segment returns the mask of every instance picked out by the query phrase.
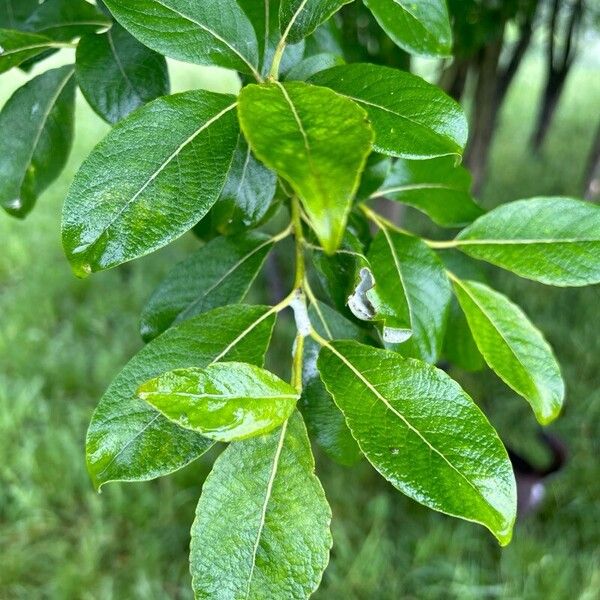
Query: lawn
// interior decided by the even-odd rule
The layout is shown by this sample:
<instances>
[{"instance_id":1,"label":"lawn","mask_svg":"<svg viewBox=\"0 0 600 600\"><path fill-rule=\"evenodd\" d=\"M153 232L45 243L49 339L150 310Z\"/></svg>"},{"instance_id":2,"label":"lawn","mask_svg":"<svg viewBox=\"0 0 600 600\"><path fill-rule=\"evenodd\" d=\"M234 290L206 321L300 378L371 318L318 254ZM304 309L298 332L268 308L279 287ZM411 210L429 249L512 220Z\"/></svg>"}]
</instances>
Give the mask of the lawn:
<instances>
[{"instance_id":1,"label":"lawn","mask_svg":"<svg viewBox=\"0 0 600 600\"><path fill-rule=\"evenodd\" d=\"M81 100L78 104L76 143L67 170L42 198L33 214L24 223L0 217L0 599L155 599L190 598L187 553L193 511L212 457L204 458L174 476L145 484L110 484L99 496L92 488L85 471L84 440L90 414L106 386L140 345L137 317L147 297L169 267L196 243L189 235L162 252L80 282L73 277L60 248L60 208L69 183L79 163L108 129ZM600 298L598 289L555 290L491 271L497 286L523 306L555 347L568 384L568 403L563 417L551 429L569 445L569 465L549 482L541 510L518 524L512 545L502 551L484 529L435 514L400 496L363 463L351 471L333 466L318 454L318 469L333 508L335 546L318 600L372 600L474 598L596 600L600 595L600 479L597 472L600 449L600 337L598 333ZM600 92L599 65L585 60L574 72L543 156L531 158L526 145L541 79L537 60L529 59L510 95L494 150L490 181L481 200L487 207L530 195L578 195L583 162L593 136ZM484 407L506 440L521 451L543 459L535 440L536 428L528 407L489 373L480 378L457 374ZM177 66L173 69L175 90L209 85L216 89L235 89L235 79L220 72ZM0 104L25 79L22 75L1 79Z\"/></svg>"}]
</instances>

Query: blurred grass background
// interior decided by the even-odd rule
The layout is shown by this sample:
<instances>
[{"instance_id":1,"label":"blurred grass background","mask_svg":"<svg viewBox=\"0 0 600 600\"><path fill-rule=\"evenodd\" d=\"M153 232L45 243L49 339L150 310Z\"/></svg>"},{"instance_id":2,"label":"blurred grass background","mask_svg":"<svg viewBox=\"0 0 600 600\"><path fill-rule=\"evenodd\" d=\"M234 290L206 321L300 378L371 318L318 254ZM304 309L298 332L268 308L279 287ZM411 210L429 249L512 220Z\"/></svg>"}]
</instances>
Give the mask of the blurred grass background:
<instances>
[{"instance_id":1,"label":"blurred grass background","mask_svg":"<svg viewBox=\"0 0 600 600\"><path fill-rule=\"evenodd\" d=\"M141 344L137 327L141 306L169 267L196 243L188 236L166 249L121 269L78 281L72 276L60 246L60 210L67 188L80 162L108 128L79 100L75 146L67 169L24 223L0 215L0 599L154 599L191 598L187 562L190 523L211 456L166 479L140 484L110 484L100 496L93 491L85 470L84 439L91 412L109 382ZM598 460L600 453L600 295L597 288L558 291L493 271L494 283L522 306L545 333L556 350L568 384L568 403L563 417L551 429L569 444L569 465L549 482L542 510L518 523L512 545L502 551L484 529L427 511L394 491L364 463L349 471L318 457L318 469L334 511L334 551L320 591L314 596L320 600L481 599L600 599L600 483ZM580 195L581 175L598 116L600 81L598 63L583 60L573 73L542 157L532 157L526 147L543 74L534 55L526 62L510 94L493 151L491 176L482 199L486 207L531 195ZM506 440L522 451L536 456L535 425L528 407L491 375L459 377L481 403ZM203 87L221 90L234 89L237 81L226 73L178 65L172 69L174 90ZM27 78L14 74L0 80L0 104Z\"/></svg>"}]
</instances>

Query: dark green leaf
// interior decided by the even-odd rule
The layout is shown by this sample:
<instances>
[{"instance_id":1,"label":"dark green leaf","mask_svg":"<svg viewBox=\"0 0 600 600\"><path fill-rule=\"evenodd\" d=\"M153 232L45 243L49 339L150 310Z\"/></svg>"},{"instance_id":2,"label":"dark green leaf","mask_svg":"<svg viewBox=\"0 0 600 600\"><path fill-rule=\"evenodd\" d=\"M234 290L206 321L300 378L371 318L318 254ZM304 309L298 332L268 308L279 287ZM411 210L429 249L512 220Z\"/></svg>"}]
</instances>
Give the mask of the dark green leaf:
<instances>
[{"instance_id":1,"label":"dark green leaf","mask_svg":"<svg viewBox=\"0 0 600 600\"><path fill-rule=\"evenodd\" d=\"M0 203L9 213L23 218L33 207L38 196L54 181L65 165L71 148L73 133L75 86L72 66L67 66L48 71L34 78L14 93L0 113L0 199Z\"/></svg>"},{"instance_id":2,"label":"dark green leaf","mask_svg":"<svg viewBox=\"0 0 600 600\"><path fill-rule=\"evenodd\" d=\"M34 10L38 8L39 4L39 0L0 0L0 28L11 29L17 29L22 30L26 21Z\"/></svg>"},{"instance_id":3,"label":"dark green leaf","mask_svg":"<svg viewBox=\"0 0 600 600\"><path fill-rule=\"evenodd\" d=\"M376 286L366 294L376 312L375 319L384 321L384 341L390 344L402 344L394 347L403 355L434 363L438 360L442 347L451 295L451 287L442 264L433 252L418 238L383 229L375 238L369 250L368 258Z\"/></svg>"},{"instance_id":4,"label":"dark green leaf","mask_svg":"<svg viewBox=\"0 0 600 600\"><path fill-rule=\"evenodd\" d=\"M600 283L600 207L573 199L556 197L552 198L537 198L512 202L499 207L480 218L460 233L456 240L457 247L463 252L475 258L486 261L509 270L523 277L556 286L581 286Z\"/></svg>"},{"instance_id":5,"label":"dark green leaf","mask_svg":"<svg viewBox=\"0 0 600 600\"><path fill-rule=\"evenodd\" d=\"M282 429L265 436L231 444L216 461L212 472L204 484L191 534L191 563L192 583L196 598L244 598L248 600L262 600L280 598L288 600L306 600L317 588L328 561L332 538L329 530L331 515L322 487L314 473L314 463L306 430L300 415L296 412Z\"/></svg>"},{"instance_id":6,"label":"dark green leaf","mask_svg":"<svg viewBox=\"0 0 600 600\"><path fill-rule=\"evenodd\" d=\"M239 0L239 3L254 27L258 41L261 69L262 75L267 75L271 65L275 50L280 40L279 23L279 12L280 4L279 0ZM305 45L303 40L296 44L290 44L285 48L280 67L280 73L285 73L292 67L302 60Z\"/></svg>"},{"instance_id":7,"label":"dark green leaf","mask_svg":"<svg viewBox=\"0 0 600 600\"><path fill-rule=\"evenodd\" d=\"M314 32L317 27L322 23L326 21L344 5L353 0L281 0L280 13L280 30L283 37L290 43L296 43Z\"/></svg>"},{"instance_id":8,"label":"dark green leaf","mask_svg":"<svg viewBox=\"0 0 600 600\"><path fill-rule=\"evenodd\" d=\"M77 174L65 202L63 217L63 245L75 272L80 276L112 267L147 254L165 245L190 229L205 215L218 198L229 169L239 134L235 117L235 97L197 90L157 99L136 111L118 124L88 157Z\"/></svg>"},{"instance_id":9,"label":"dark green leaf","mask_svg":"<svg viewBox=\"0 0 600 600\"><path fill-rule=\"evenodd\" d=\"M521 309L504 296L481 283L460 280L453 277L454 290L464 312L477 345L489 366L513 389L527 400L531 405L539 422L545 425L555 419L560 412L564 398L564 386L559 367L550 347L539 330L534 327Z\"/></svg>"},{"instance_id":10,"label":"dark green leaf","mask_svg":"<svg viewBox=\"0 0 600 600\"><path fill-rule=\"evenodd\" d=\"M110 26L112 21L94 6L85 0L45 0L32 14L26 22L26 26L28 30L42 34L54 40L66 42L86 34L91 33Z\"/></svg>"},{"instance_id":11,"label":"dark green leaf","mask_svg":"<svg viewBox=\"0 0 600 600\"><path fill-rule=\"evenodd\" d=\"M115 23L106 33L99 35L86 35L79 41L77 49L76 71L79 86L87 101L97 113L112 125L127 116L135 109L160 96L169 94L169 75L164 57L145 47L120 26Z\"/></svg>"},{"instance_id":12,"label":"dark green leaf","mask_svg":"<svg viewBox=\"0 0 600 600\"><path fill-rule=\"evenodd\" d=\"M371 11L380 25L391 39L399 46L410 53L428 56L448 56L452 48L452 34L446 0L421 0L417 2L413 0L364 0L366 5Z\"/></svg>"},{"instance_id":13,"label":"dark green leaf","mask_svg":"<svg viewBox=\"0 0 600 600\"><path fill-rule=\"evenodd\" d=\"M243 300L274 243L272 238L260 233L250 233L230 238L216 238L201 248L174 268L153 294L143 311L141 319L141 332L144 340L149 341L164 331L174 323L191 317L217 307L235 303Z\"/></svg>"},{"instance_id":14,"label":"dark green leaf","mask_svg":"<svg viewBox=\"0 0 600 600\"><path fill-rule=\"evenodd\" d=\"M332 68L317 74L311 78L311 82L328 87L356 101L367 111L376 135L374 149L383 154L411 159L422 159L450 155L461 155L467 141L468 127L466 118L461 106L435 86L412 74L387 67L368 64L352 64Z\"/></svg>"},{"instance_id":15,"label":"dark green leaf","mask_svg":"<svg viewBox=\"0 0 600 600\"><path fill-rule=\"evenodd\" d=\"M277 180L276 174L267 168L254 157L244 137L240 135L236 150L226 182L220 197L211 212L212 223L220 233L230 235L258 225L268 212L276 192Z\"/></svg>"},{"instance_id":16,"label":"dark green leaf","mask_svg":"<svg viewBox=\"0 0 600 600\"><path fill-rule=\"evenodd\" d=\"M453 296L450 307L443 350L444 356L450 364L466 371L481 371L485 366L485 362L478 349L464 314L459 305L457 298ZM461 279L468 279L484 283L488 280L482 264L457 251L447 251L440 255L446 268Z\"/></svg>"},{"instance_id":17,"label":"dark green leaf","mask_svg":"<svg viewBox=\"0 0 600 600\"><path fill-rule=\"evenodd\" d=\"M325 385L344 414L348 425L364 454L377 470L400 491L430 508L486 526L504 546L510 541L516 513L516 487L509 458L497 434L471 398L445 373L431 366L413 359L405 359L392 352L362 345L352 341L342 341L323 348L319 356L318 367Z\"/></svg>"},{"instance_id":18,"label":"dark green leaf","mask_svg":"<svg viewBox=\"0 0 600 600\"><path fill-rule=\"evenodd\" d=\"M0 74L5 72L16 66L53 48L57 47L57 43L47 37L31 33L5 29L0 29Z\"/></svg>"},{"instance_id":19,"label":"dark green leaf","mask_svg":"<svg viewBox=\"0 0 600 600\"><path fill-rule=\"evenodd\" d=\"M285 78L290 81L294 80L301 81L305 81L315 74L323 70L344 64L344 60L339 56L332 54L323 53L310 56L306 58L289 70Z\"/></svg>"},{"instance_id":20,"label":"dark green leaf","mask_svg":"<svg viewBox=\"0 0 600 600\"><path fill-rule=\"evenodd\" d=\"M367 164L362 176L360 185L356 197L356 201L364 201L369 199L382 186L390 173L392 166L392 159L376 154L370 154Z\"/></svg>"},{"instance_id":21,"label":"dark green leaf","mask_svg":"<svg viewBox=\"0 0 600 600\"><path fill-rule=\"evenodd\" d=\"M391 172L381 187L372 196L377 197L386 197L412 206L423 212L439 225L450 227L464 226L483 214L483 209L475 202L470 193L471 183L471 175L465 168L456 165L455 157L442 157L437 159L414 161L400 159L395 162Z\"/></svg>"},{"instance_id":22,"label":"dark green leaf","mask_svg":"<svg viewBox=\"0 0 600 600\"><path fill-rule=\"evenodd\" d=\"M241 126L250 145L259 159L286 179L301 199L313 227L326 251L331 253L338 247L366 159L370 152L373 135L363 110L352 102L326 89L298 82L276 83L246 86L240 94L238 107Z\"/></svg>"},{"instance_id":23,"label":"dark green leaf","mask_svg":"<svg viewBox=\"0 0 600 600\"><path fill-rule=\"evenodd\" d=\"M443 349L444 356L451 365L470 372L481 371L485 366L485 362L481 354L478 349L463 312L454 298L450 306Z\"/></svg>"},{"instance_id":24,"label":"dark green leaf","mask_svg":"<svg viewBox=\"0 0 600 600\"><path fill-rule=\"evenodd\" d=\"M145 402L135 397L136 390L142 383L169 370L193 366L204 367L221 360L242 361L262 366L275 320L267 307L232 305L202 314L171 329L145 347L131 359L104 394L93 416L88 432L86 449L89 472L96 487L112 481L136 481L149 480L178 470L204 453L214 443L196 433L178 427Z\"/></svg>"},{"instance_id":25,"label":"dark green leaf","mask_svg":"<svg viewBox=\"0 0 600 600\"><path fill-rule=\"evenodd\" d=\"M316 342L309 338L305 342L303 366L303 387L300 405L308 430L330 458L345 466L351 466L357 463L362 455L345 422L344 417L325 388L317 369L317 359L320 348ZM359 328L324 303L318 302L309 307L309 316L316 331L326 339L347 339L362 340L366 337Z\"/></svg>"},{"instance_id":26,"label":"dark green leaf","mask_svg":"<svg viewBox=\"0 0 600 600\"><path fill-rule=\"evenodd\" d=\"M180 0L136 0L135 4L128 0L105 0L105 3L118 21L131 33L145 45L169 57L194 63L221 66L257 76L258 56L258 44L252 25L247 17L235 0L204 0L200 1Z\"/></svg>"},{"instance_id":27,"label":"dark green leaf","mask_svg":"<svg viewBox=\"0 0 600 600\"><path fill-rule=\"evenodd\" d=\"M364 249L362 243L349 228L344 234L340 249L334 255L328 255L320 250L315 250L313 254L313 262L317 270L321 284L337 308L345 313L349 297L353 292L360 268L364 267L366 261L363 255Z\"/></svg>"}]
</instances>

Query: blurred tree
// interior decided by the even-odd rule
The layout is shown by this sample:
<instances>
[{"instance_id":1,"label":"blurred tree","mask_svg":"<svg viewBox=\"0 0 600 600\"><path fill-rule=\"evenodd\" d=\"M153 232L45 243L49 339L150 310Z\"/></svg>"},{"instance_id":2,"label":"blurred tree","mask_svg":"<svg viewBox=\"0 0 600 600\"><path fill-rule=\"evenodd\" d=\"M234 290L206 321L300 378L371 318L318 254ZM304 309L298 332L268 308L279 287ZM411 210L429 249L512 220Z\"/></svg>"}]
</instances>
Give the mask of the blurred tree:
<instances>
[{"instance_id":1,"label":"blurred tree","mask_svg":"<svg viewBox=\"0 0 600 600\"><path fill-rule=\"evenodd\" d=\"M578 38L582 29L584 10L584 0L551 0L549 8L546 50L546 81L537 119L531 141L532 147L537 151L541 148L549 129L560 100L567 78L577 54L578 46Z\"/></svg>"}]
</instances>

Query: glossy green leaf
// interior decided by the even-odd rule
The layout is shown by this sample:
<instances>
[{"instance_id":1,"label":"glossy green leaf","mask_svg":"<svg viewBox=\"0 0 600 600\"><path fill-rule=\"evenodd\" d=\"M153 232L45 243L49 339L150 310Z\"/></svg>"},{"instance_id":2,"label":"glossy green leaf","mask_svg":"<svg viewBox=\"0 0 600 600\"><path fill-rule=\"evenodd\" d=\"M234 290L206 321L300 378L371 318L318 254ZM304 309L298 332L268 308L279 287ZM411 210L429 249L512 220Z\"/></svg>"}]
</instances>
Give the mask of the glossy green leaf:
<instances>
[{"instance_id":1,"label":"glossy green leaf","mask_svg":"<svg viewBox=\"0 0 600 600\"><path fill-rule=\"evenodd\" d=\"M287 72L286 76L286 80L291 81L305 81L320 71L344 64L343 58L334 54L322 53L307 57Z\"/></svg>"},{"instance_id":2,"label":"glossy green leaf","mask_svg":"<svg viewBox=\"0 0 600 600\"><path fill-rule=\"evenodd\" d=\"M141 333L144 340L149 341L167 329L174 323L184 320L217 307L239 302L243 300L274 243L272 238L260 233L250 233L229 238L219 237L208 243L175 267L160 284L143 310L141 318Z\"/></svg>"},{"instance_id":3,"label":"glossy green leaf","mask_svg":"<svg viewBox=\"0 0 600 600\"><path fill-rule=\"evenodd\" d=\"M38 196L52 183L62 170L69 156L73 135L75 90L74 71L72 66L64 66L44 73L31 80L13 94L0 113L0 205L11 214L18 217L25 217L33 207Z\"/></svg>"},{"instance_id":4,"label":"glossy green leaf","mask_svg":"<svg viewBox=\"0 0 600 600\"><path fill-rule=\"evenodd\" d=\"M330 458L345 466L351 466L357 463L362 456L359 448L346 425L344 417L323 384L317 369L317 358L321 346L308 337L305 342L303 362L303 387L300 406L309 432ZM309 316L313 326L318 333L327 340L340 339L352 339L362 341L365 337L364 333L355 325L324 303L318 302L309 307Z\"/></svg>"},{"instance_id":5,"label":"glossy green leaf","mask_svg":"<svg viewBox=\"0 0 600 600\"><path fill-rule=\"evenodd\" d=\"M554 197L515 201L501 206L480 218L460 233L456 240L457 249L475 258L486 261L509 270L523 277L556 286L581 286L600 283L600 206L568 198Z\"/></svg>"},{"instance_id":6,"label":"glossy green leaf","mask_svg":"<svg viewBox=\"0 0 600 600\"><path fill-rule=\"evenodd\" d=\"M335 306L342 312L346 312L348 300L354 290L359 271L366 263L363 245L356 235L349 229L345 231L341 246L335 254L329 256L319 249L314 250L312 256L313 263L316 268L322 286Z\"/></svg>"},{"instance_id":7,"label":"glossy green leaf","mask_svg":"<svg viewBox=\"0 0 600 600\"><path fill-rule=\"evenodd\" d=\"M344 414L349 428L368 460L395 487L413 499L435 510L484 525L505 545L510 541L516 514L516 485L509 458L497 434L471 398L445 373L431 366L413 359L404 359L395 353L362 345L352 341L340 341L322 349L319 358L318 367L325 385Z\"/></svg>"},{"instance_id":8,"label":"glossy green leaf","mask_svg":"<svg viewBox=\"0 0 600 600\"><path fill-rule=\"evenodd\" d=\"M375 193L384 183L390 174L392 167L392 161L389 157L385 157L378 154L370 154L367 164L362 176L361 181L356 197L357 202L369 200L370 197L377 195Z\"/></svg>"},{"instance_id":9,"label":"glossy green leaf","mask_svg":"<svg viewBox=\"0 0 600 600\"><path fill-rule=\"evenodd\" d=\"M66 200L63 213L63 245L75 272L80 276L106 269L145 255L167 244L190 229L204 216L219 197L229 169L239 134L235 116L235 100L232 96L197 90L160 98L141 108L119 123L93 151L77 173Z\"/></svg>"},{"instance_id":10,"label":"glossy green leaf","mask_svg":"<svg viewBox=\"0 0 600 600\"><path fill-rule=\"evenodd\" d=\"M428 56L448 56L452 48L452 34L446 0L364 0L366 5L371 11L382 28L393 41L400 47L410 53Z\"/></svg>"},{"instance_id":11,"label":"glossy green leaf","mask_svg":"<svg viewBox=\"0 0 600 600\"><path fill-rule=\"evenodd\" d=\"M268 212L276 192L277 180L276 174L261 163L254 157L244 137L240 135L237 146L226 182L219 199L211 211L211 222L220 233L230 235L258 225Z\"/></svg>"},{"instance_id":12,"label":"glossy green leaf","mask_svg":"<svg viewBox=\"0 0 600 600\"><path fill-rule=\"evenodd\" d=\"M429 160L412 161L401 159L396 161L389 175L381 187L372 196L377 197L384 197L410 205L425 213L437 224L448 227L457 227L470 223L485 212L474 200L470 193L471 183L471 175L465 168L456 165L454 157L442 157Z\"/></svg>"},{"instance_id":13,"label":"glossy green leaf","mask_svg":"<svg viewBox=\"0 0 600 600\"><path fill-rule=\"evenodd\" d=\"M331 513L321 485L314 473L314 461L302 417L296 412L282 428L270 434L231 444L216 461L212 472L205 482L193 525L190 557L193 589L197 599L225 598L306 600L317 588L328 562L332 540L330 530Z\"/></svg>"},{"instance_id":14,"label":"glossy green leaf","mask_svg":"<svg viewBox=\"0 0 600 600\"><path fill-rule=\"evenodd\" d=\"M39 4L39 0L0 0L0 28L11 29L18 29L20 30L24 28L24 24L34 10L38 8Z\"/></svg>"},{"instance_id":15,"label":"glossy green leaf","mask_svg":"<svg viewBox=\"0 0 600 600\"><path fill-rule=\"evenodd\" d=\"M145 47L119 25L115 24L106 33L98 35L91 34L83 36L77 45L76 71L79 86L89 104L103 119L113 124L127 116L135 109L169 92L169 75L164 57Z\"/></svg>"},{"instance_id":16,"label":"glossy green leaf","mask_svg":"<svg viewBox=\"0 0 600 600\"><path fill-rule=\"evenodd\" d=\"M47 37L31 33L5 29L0 29L0 74L20 65L26 61L56 47L57 43Z\"/></svg>"},{"instance_id":17,"label":"glossy green leaf","mask_svg":"<svg viewBox=\"0 0 600 600\"><path fill-rule=\"evenodd\" d=\"M280 30L283 37L290 43L294 43L298 42L312 33L322 23L326 21L344 5L353 0L281 0L280 11Z\"/></svg>"},{"instance_id":18,"label":"glossy green leaf","mask_svg":"<svg viewBox=\"0 0 600 600\"><path fill-rule=\"evenodd\" d=\"M433 252L418 238L385 229L376 236L369 250L368 257L375 285L366 295L375 312L375 319L384 321L383 339L404 355L433 363L438 360L442 347L451 296L451 287L442 264Z\"/></svg>"},{"instance_id":19,"label":"glossy green leaf","mask_svg":"<svg viewBox=\"0 0 600 600\"><path fill-rule=\"evenodd\" d=\"M291 386L270 372L252 365L238 362L223 362L210 365L204 369L196 368L181 369L168 372L141 385L138 389L138 396L155 408L167 418L183 428L193 430L212 440L226 442L241 440L270 432L289 418L299 398L299 393Z\"/></svg>"},{"instance_id":20,"label":"glossy green leaf","mask_svg":"<svg viewBox=\"0 0 600 600\"><path fill-rule=\"evenodd\" d=\"M110 26L112 21L93 5L85 0L45 0L31 15L26 23L27 29L44 35L54 40L67 42L75 38Z\"/></svg>"},{"instance_id":21,"label":"glossy green leaf","mask_svg":"<svg viewBox=\"0 0 600 600\"><path fill-rule=\"evenodd\" d=\"M443 355L452 367L457 367L465 371L472 372L481 371L485 366L485 362L476 344L466 319L456 299L452 300L449 310L443 349Z\"/></svg>"},{"instance_id":22,"label":"glossy green leaf","mask_svg":"<svg viewBox=\"0 0 600 600\"><path fill-rule=\"evenodd\" d=\"M376 135L374 149L382 154L411 159L423 159L449 155L461 155L467 142L468 128L466 117L460 105L435 86L412 74L387 67L368 64L352 64L335 67L319 73L311 78L312 83L330 88L352 99L366 110Z\"/></svg>"},{"instance_id":23,"label":"glossy green leaf","mask_svg":"<svg viewBox=\"0 0 600 600\"><path fill-rule=\"evenodd\" d=\"M251 23L235 0L138 0L134 3L129 0L104 0L106 4L114 16L125 28L145 45L154 50L169 57L198 64L222 66L249 74L257 74L258 58L258 46L256 36Z\"/></svg>"},{"instance_id":24,"label":"glossy green leaf","mask_svg":"<svg viewBox=\"0 0 600 600\"><path fill-rule=\"evenodd\" d=\"M279 16L280 0L237 0L250 20L254 28L258 42L261 72L265 77L269 72L276 48L281 38L279 27ZM305 44L303 40L297 43L287 45L284 51L280 67L280 73L285 73L303 59Z\"/></svg>"},{"instance_id":25,"label":"glossy green leaf","mask_svg":"<svg viewBox=\"0 0 600 600\"><path fill-rule=\"evenodd\" d=\"M213 442L196 433L177 426L135 395L138 387L150 379L170 370L194 366L202 368L220 360L241 361L262 366L274 323L269 307L257 306L231 305L205 313L174 327L149 344L133 357L107 389L94 413L88 430L86 446L88 470L96 488L110 481L141 481L153 479L180 469L201 455L212 446Z\"/></svg>"},{"instance_id":26,"label":"glossy green leaf","mask_svg":"<svg viewBox=\"0 0 600 600\"><path fill-rule=\"evenodd\" d=\"M541 333L529 320L520 308L503 295L480 283L453 278L454 290L467 319L474 338L480 351L491 369L513 389L527 400L531 405L539 422L544 425L549 423L557 417L563 404L565 390L559 367L551 349Z\"/></svg>"},{"instance_id":27,"label":"glossy green leaf","mask_svg":"<svg viewBox=\"0 0 600 600\"><path fill-rule=\"evenodd\" d=\"M287 180L301 200L319 240L327 252L331 253L338 247L366 159L371 149L373 134L363 110L352 102L327 89L298 82L273 83L246 86L240 94L238 108L241 127L251 147L259 159Z\"/></svg>"},{"instance_id":28,"label":"glossy green leaf","mask_svg":"<svg viewBox=\"0 0 600 600\"><path fill-rule=\"evenodd\" d=\"M470 372L479 371L485 368L486 364L478 349L464 314L458 302L457 298L453 295L450 306L443 350L444 357L451 365ZM461 279L465 279L487 283L487 275L482 264L457 251L447 251L439 254L446 268Z\"/></svg>"}]
</instances>

